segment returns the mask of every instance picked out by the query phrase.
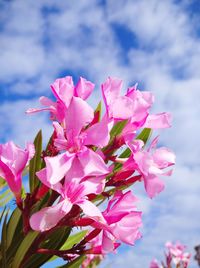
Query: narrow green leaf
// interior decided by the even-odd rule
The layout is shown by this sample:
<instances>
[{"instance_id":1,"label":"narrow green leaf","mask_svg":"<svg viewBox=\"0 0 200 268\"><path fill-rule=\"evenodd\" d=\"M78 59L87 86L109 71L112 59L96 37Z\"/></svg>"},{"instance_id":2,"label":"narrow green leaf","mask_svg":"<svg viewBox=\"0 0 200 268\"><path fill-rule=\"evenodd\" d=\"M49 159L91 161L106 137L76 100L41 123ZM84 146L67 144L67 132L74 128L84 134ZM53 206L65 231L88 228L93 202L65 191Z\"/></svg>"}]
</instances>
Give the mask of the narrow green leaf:
<instances>
[{"instance_id":1,"label":"narrow green leaf","mask_svg":"<svg viewBox=\"0 0 200 268\"><path fill-rule=\"evenodd\" d=\"M145 144L146 144L150 137L152 133L152 129L148 128L144 128L140 134L135 138L138 139L139 139L143 141L144 143Z\"/></svg>"},{"instance_id":2,"label":"narrow green leaf","mask_svg":"<svg viewBox=\"0 0 200 268\"><path fill-rule=\"evenodd\" d=\"M102 109L102 105L101 101L100 101L97 106L94 113L97 114L98 114L98 121L100 121Z\"/></svg>"},{"instance_id":3,"label":"narrow green leaf","mask_svg":"<svg viewBox=\"0 0 200 268\"><path fill-rule=\"evenodd\" d=\"M13 239L14 234L17 226L19 222L21 216L21 212L17 207L13 212L8 222L7 237L7 248L9 247Z\"/></svg>"},{"instance_id":4,"label":"narrow green leaf","mask_svg":"<svg viewBox=\"0 0 200 268\"><path fill-rule=\"evenodd\" d=\"M60 266L56 267L59 268L79 268L85 258L85 255L83 255L79 257L72 261L67 263L67 264Z\"/></svg>"},{"instance_id":5,"label":"narrow green leaf","mask_svg":"<svg viewBox=\"0 0 200 268\"><path fill-rule=\"evenodd\" d=\"M12 264L12 268L19 268L22 261L25 255L30 248L33 242L36 238L38 236L39 232L36 232L30 231L25 237L19 247L14 257Z\"/></svg>"},{"instance_id":6,"label":"narrow green leaf","mask_svg":"<svg viewBox=\"0 0 200 268\"><path fill-rule=\"evenodd\" d=\"M9 193L7 196L6 195L4 199L1 199L1 196L0 199L0 207L2 207L6 205L6 204L10 202L10 201L13 197L13 194Z\"/></svg>"},{"instance_id":7,"label":"narrow green leaf","mask_svg":"<svg viewBox=\"0 0 200 268\"><path fill-rule=\"evenodd\" d=\"M0 191L0 207L2 207L6 205L13 197L13 194L9 188L6 187L8 187L6 182L1 178L0 179L0 184L1 182Z\"/></svg>"},{"instance_id":8,"label":"narrow green leaf","mask_svg":"<svg viewBox=\"0 0 200 268\"><path fill-rule=\"evenodd\" d=\"M1 245L2 261L2 268L7 268L7 258L6 254L7 246L7 219L9 211L8 209L5 214L2 230Z\"/></svg>"},{"instance_id":9,"label":"narrow green leaf","mask_svg":"<svg viewBox=\"0 0 200 268\"><path fill-rule=\"evenodd\" d=\"M122 120L124 121L117 122L112 128L110 132L110 136L112 140L115 136L116 136L120 134L127 123L127 120Z\"/></svg>"},{"instance_id":10,"label":"narrow green leaf","mask_svg":"<svg viewBox=\"0 0 200 268\"><path fill-rule=\"evenodd\" d=\"M0 190L7 185L7 183L1 176L0 179Z\"/></svg>"},{"instance_id":11,"label":"narrow green leaf","mask_svg":"<svg viewBox=\"0 0 200 268\"><path fill-rule=\"evenodd\" d=\"M34 139L35 150L35 154L34 156L31 160L29 166L29 178L30 192L32 193L35 188L39 182L35 174L35 173L41 169L41 165L42 163L41 159L42 145L42 131L40 130L36 136L35 141Z\"/></svg>"},{"instance_id":12,"label":"narrow green leaf","mask_svg":"<svg viewBox=\"0 0 200 268\"><path fill-rule=\"evenodd\" d=\"M0 220L0 225L1 223L1 222L6 210L6 208L5 206L2 212L1 211Z\"/></svg>"},{"instance_id":13,"label":"narrow green leaf","mask_svg":"<svg viewBox=\"0 0 200 268\"><path fill-rule=\"evenodd\" d=\"M84 230L80 232L70 236L71 237L68 237L67 241L64 243L60 249L61 250L65 250L69 249L73 247L73 245L78 243L84 238L88 231L86 230ZM48 261L52 261L57 258L57 256L54 256Z\"/></svg>"},{"instance_id":14,"label":"narrow green leaf","mask_svg":"<svg viewBox=\"0 0 200 268\"><path fill-rule=\"evenodd\" d=\"M63 227L56 230L51 234L47 238L42 244L41 242L41 248L54 249L60 249L60 248L65 242L70 234L71 228L67 227ZM25 267L27 268L40 267L50 259L52 258L52 255L40 254L36 253L38 254L35 254L26 262Z\"/></svg>"},{"instance_id":15,"label":"narrow green leaf","mask_svg":"<svg viewBox=\"0 0 200 268\"><path fill-rule=\"evenodd\" d=\"M85 236L88 232L87 230L84 230L80 232L70 236L66 242L60 249L62 250L66 250L71 248L72 247L74 246L72 245L79 243Z\"/></svg>"}]
</instances>

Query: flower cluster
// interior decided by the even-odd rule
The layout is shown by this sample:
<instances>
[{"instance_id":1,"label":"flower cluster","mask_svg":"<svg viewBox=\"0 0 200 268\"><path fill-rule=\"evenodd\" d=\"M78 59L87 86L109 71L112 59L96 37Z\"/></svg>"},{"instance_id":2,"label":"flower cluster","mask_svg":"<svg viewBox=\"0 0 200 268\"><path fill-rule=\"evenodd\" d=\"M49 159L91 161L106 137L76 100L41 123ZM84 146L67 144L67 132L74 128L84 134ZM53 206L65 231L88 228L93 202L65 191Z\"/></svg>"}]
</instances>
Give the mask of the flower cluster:
<instances>
[{"instance_id":1,"label":"flower cluster","mask_svg":"<svg viewBox=\"0 0 200 268\"><path fill-rule=\"evenodd\" d=\"M150 268L172 268L173 263L177 268L187 268L189 264L190 260L191 254L187 252L185 252L186 246L178 242L174 244L170 243L172 242L167 242L165 246L166 247L165 258L165 262L162 262L160 266L159 262L156 259L152 260L151 265L150 263Z\"/></svg>"},{"instance_id":2,"label":"flower cluster","mask_svg":"<svg viewBox=\"0 0 200 268\"><path fill-rule=\"evenodd\" d=\"M94 89L94 84L81 77L75 86L72 77L68 76L57 80L50 86L55 98L55 102L45 97L40 97L40 102L44 107L36 109L30 108L27 113L32 113L49 110L53 128L53 133L46 150L41 154L42 164L40 169L35 174L39 182L32 195L32 201L25 202L23 206L29 206L29 224L27 228L41 232L48 232L62 226L69 226L70 228L87 226L90 230L89 234L78 244L70 250L65 251L62 256L59 252L52 252L69 260L81 254L91 254L104 255L115 250L121 242L132 245L141 237L140 228L142 223L141 212L137 210L136 203L137 199L130 190L125 190L136 182L143 182L147 194L151 199L164 189L164 183L160 176L170 176L172 171L169 167L175 164L175 156L173 152L165 147L157 148L158 136L153 140L145 150L145 146L150 135L151 129L166 128L170 127L171 117L169 113L150 114L150 109L154 101L153 95L149 92L139 91L136 85L127 89L126 95L121 96L122 80L109 77L102 85L102 93L105 106L105 113L101 117L100 104L95 111L86 101ZM0 176L6 180L10 188L19 200L21 189L21 175L27 163L34 154L34 145L28 144L26 150L20 149L11 142L0 146ZM36 210L33 204L48 193L50 200L47 206L43 206ZM109 200L104 210L100 209L99 204L107 199ZM45 250L41 249L37 252L45 253ZM94 261L92 257L86 261Z\"/></svg>"}]
</instances>

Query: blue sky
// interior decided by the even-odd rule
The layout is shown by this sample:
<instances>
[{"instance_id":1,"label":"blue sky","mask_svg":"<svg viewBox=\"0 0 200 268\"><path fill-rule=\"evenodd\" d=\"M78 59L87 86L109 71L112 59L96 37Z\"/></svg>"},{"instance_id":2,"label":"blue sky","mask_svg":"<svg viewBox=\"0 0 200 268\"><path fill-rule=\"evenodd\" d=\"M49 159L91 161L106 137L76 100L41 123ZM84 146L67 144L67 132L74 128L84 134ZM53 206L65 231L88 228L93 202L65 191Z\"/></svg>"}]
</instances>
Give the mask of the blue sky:
<instances>
[{"instance_id":1,"label":"blue sky","mask_svg":"<svg viewBox=\"0 0 200 268\"><path fill-rule=\"evenodd\" d=\"M96 84L95 96L89 101L95 106L99 93L99 85L109 76L118 76L124 80L124 89L129 85L139 82L139 88L152 91L157 99L153 110L157 112L168 111L173 113L174 120L172 128L163 132L161 136L161 143L172 148L177 153L177 163L174 174L170 179L166 179L166 190L152 201L148 199L139 185L132 190L142 201L138 204L143 211L143 238L133 247L123 247L117 255L107 260L110 267L131 267L138 268L147 267L152 257L161 258L164 244L166 240L179 240L186 244L193 250L193 246L200 243L200 220L199 216L200 176L199 118L200 110L200 28L199 24L200 14L200 0L150 0L58 1L45 0L41 1L21 0L6 1L0 0L0 64L1 68L0 77L0 121L1 125L0 142L4 142L11 139L22 146L26 140L32 140L38 130L42 128L46 137L50 135L51 127L45 114L29 117L23 113L28 107L38 107L37 98L42 95L50 95L49 86L58 76L73 75L76 82L80 75L90 80Z\"/></svg>"}]
</instances>

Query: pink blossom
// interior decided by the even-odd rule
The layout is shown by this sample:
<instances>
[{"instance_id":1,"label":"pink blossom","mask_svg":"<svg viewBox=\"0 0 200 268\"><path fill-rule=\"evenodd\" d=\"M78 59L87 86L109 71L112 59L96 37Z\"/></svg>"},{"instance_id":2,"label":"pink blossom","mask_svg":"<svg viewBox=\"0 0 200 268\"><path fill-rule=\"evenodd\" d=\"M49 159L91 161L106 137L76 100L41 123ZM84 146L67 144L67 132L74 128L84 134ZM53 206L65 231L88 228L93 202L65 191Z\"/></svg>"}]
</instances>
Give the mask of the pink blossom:
<instances>
[{"instance_id":1,"label":"pink blossom","mask_svg":"<svg viewBox=\"0 0 200 268\"><path fill-rule=\"evenodd\" d=\"M83 100L78 97L73 97L71 102L66 113L65 120L67 128L64 130L58 122L54 122L54 126L57 137L55 138L54 143L58 150L65 152L54 157L45 157L46 166L47 170L47 176L49 181L54 184L61 180L65 176L71 167L75 171L76 167L74 163L74 159L77 159L76 163L79 163L80 169L82 173L80 176L82 177L91 176L99 176L104 175L109 173L108 168L99 154L88 148L87 145L103 145L108 142L109 136L108 128L106 123L104 122L101 124L108 130L102 133L106 135L100 134L99 127L95 128L98 123L92 126L93 128L90 133L90 128L86 130L82 130L86 125L92 121L93 117L93 111L91 107Z\"/></svg>"},{"instance_id":2,"label":"pink blossom","mask_svg":"<svg viewBox=\"0 0 200 268\"><path fill-rule=\"evenodd\" d=\"M172 258L172 259L175 264L180 266L180 264L183 268L187 268L190 260L191 254L187 252L184 252L186 248L186 246L178 242L174 244L170 243L172 242L167 242L166 245L167 250L168 248L168 252L166 254L168 258Z\"/></svg>"},{"instance_id":3,"label":"pink blossom","mask_svg":"<svg viewBox=\"0 0 200 268\"><path fill-rule=\"evenodd\" d=\"M134 168L141 174L144 181L145 188L147 193L150 198L153 198L157 194L161 192L164 188L164 184L162 180L158 177L162 175L171 176L172 170L164 171L164 169L169 167L175 163L175 156L173 152L167 148L163 147L156 149L153 148L153 145L150 145L150 149L146 151L142 150L143 142L138 140L137 140L132 143L128 142L127 144L133 153L124 165L124 168L130 167Z\"/></svg>"},{"instance_id":4,"label":"pink blossom","mask_svg":"<svg viewBox=\"0 0 200 268\"><path fill-rule=\"evenodd\" d=\"M156 259L153 259L150 264L149 268L161 268L162 266L161 267Z\"/></svg>"},{"instance_id":5,"label":"pink blossom","mask_svg":"<svg viewBox=\"0 0 200 268\"><path fill-rule=\"evenodd\" d=\"M116 247L116 240L123 242L130 245L134 245L136 239L141 238L141 234L138 228L142 226L141 216L141 212L137 211L134 203L138 200L132 195L131 190L124 194L121 192L117 192L112 199L109 201L107 209L102 213L108 225L103 225L97 222L93 224L93 227L99 228L103 230L102 239L102 253L104 254L108 252L112 252Z\"/></svg>"},{"instance_id":6,"label":"pink blossom","mask_svg":"<svg viewBox=\"0 0 200 268\"><path fill-rule=\"evenodd\" d=\"M28 161L33 157L35 152L34 149L34 145L31 143L27 143L26 148L25 150L24 150L17 146L11 141L5 144L1 144L0 147L0 176L7 181L8 185L13 193L15 194L16 198L19 198L21 194L22 180L22 173Z\"/></svg>"},{"instance_id":7,"label":"pink blossom","mask_svg":"<svg viewBox=\"0 0 200 268\"><path fill-rule=\"evenodd\" d=\"M133 88L128 89L127 94L124 96L120 96L120 92L122 88L122 80L115 78L109 77L102 85L102 91L107 112L109 118L120 119L131 119L131 123L138 121L142 121L146 118L148 114L148 110L150 107L152 103L152 94L150 97L150 93L142 93L138 91L137 91L135 87Z\"/></svg>"},{"instance_id":8,"label":"pink blossom","mask_svg":"<svg viewBox=\"0 0 200 268\"><path fill-rule=\"evenodd\" d=\"M108 117L118 120L128 119L127 125L125 130L122 132L122 137L125 131L127 135L128 133L132 133L139 128L143 127L155 129L160 128L167 128L171 126L171 115L168 113L162 113L151 115L150 116L149 111L154 101L154 97L151 92L141 91L137 90L137 85L132 87L128 88L127 93L123 96L119 95L122 87L122 80L115 78L109 77L102 85L102 92L105 104Z\"/></svg>"},{"instance_id":9,"label":"pink blossom","mask_svg":"<svg viewBox=\"0 0 200 268\"><path fill-rule=\"evenodd\" d=\"M55 81L51 86L52 91L54 95L56 98L56 102L54 102L48 98L44 96L40 98L40 101L41 105L46 106L45 108L36 108L38 109L32 108L27 110L27 113L33 113L43 111L49 111L51 116L52 121L53 120L57 119L60 123L64 120L65 114L66 111L69 106L73 96L78 97L79 97L84 100L88 98L92 92L94 88L94 84L81 77L80 78L76 86L74 86L73 81L71 76L65 76L67 77L56 79Z\"/></svg>"},{"instance_id":10,"label":"pink blossom","mask_svg":"<svg viewBox=\"0 0 200 268\"><path fill-rule=\"evenodd\" d=\"M50 207L45 207L31 216L30 221L30 225L33 230L42 231L46 231L52 228L57 225L60 220L68 213L69 213L73 205L78 205L82 209L86 216L104 224L106 223L104 218L99 210L93 203L88 200L87 195L93 193L97 194L101 193L103 189L105 184L105 180L101 177L88 179L82 178L83 179L77 178L80 174L79 173L79 164L76 158L75 161L76 169L70 168L68 175L63 185L59 182L52 184L48 179L47 173L47 169L43 169L37 173L37 175L43 184L56 191L60 194L59 202L54 205Z\"/></svg>"},{"instance_id":11,"label":"pink blossom","mask_svg":"<svg viewBox=\"0 0 200 268\"><path fill-rule=\"evenodd\" d=\"M89 249L90 254L88 254L87 253L86 258L83 262L81 268L86 268L90 266L93 262L97 261L99 262L103 260L104 256L104 255L100 253L99 255L98 253L98 249L100 249L99 251L101 252L101 240L100 236L96 236L95 238L91 240L88 244L90 245L88 245L91 249L90 251ZM94 254L91 253L92 251Z\"/></svg>"}]
</instances>

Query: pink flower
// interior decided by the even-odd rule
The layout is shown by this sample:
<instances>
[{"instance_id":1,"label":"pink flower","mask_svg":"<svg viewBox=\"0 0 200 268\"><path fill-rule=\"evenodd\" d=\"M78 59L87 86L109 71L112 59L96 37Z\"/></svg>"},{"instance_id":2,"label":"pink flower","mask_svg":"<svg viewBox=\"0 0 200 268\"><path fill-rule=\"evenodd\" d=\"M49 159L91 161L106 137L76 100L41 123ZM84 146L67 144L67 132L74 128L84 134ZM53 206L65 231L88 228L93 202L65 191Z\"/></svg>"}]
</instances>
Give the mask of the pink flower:
<instances>
[{"instance_id":1,"label":"pink flower","mask_svg":"<svg viewBox=\"0 0 200 268\"><path fill-rule=\"evenodd\" d=\"M68 173L69 177L65 179L65 181L63 185L59 182L55 184L51 184L51 183L48 179L47 172L47 168L37 172L37 175L42 182L47 186L52 189L56 191L60 194L59 202L54 205L50 207L45 207L31 216L30 221L30 225L33 230L42 231L46 231L52 228L57 225L60 220L71 210L73 205L79 206L85 214L88 217L103 224L107 223L99 210L93 203L88 200L87 195L93 193L97 194L101 193L105 185L105 181L102 177L98 178L94 178L88 179L82 178L82 180L79 178L77 179L79 171L79 164L77 159L75 159L76 164L76 169L71 168Z\"/></svg>"},{"instance_id":2,"label":"pink flower","mask_svg":"<svg viewBox=\"0 0 200 268\"><path fill-rule=\"evenodd\" d=\"M107 223L105 226L100 223L95 222L92 226L103 230L102 239L102 252L103 254L114 251L116 247L116 240L120 240L120 241L130 245L134 245L136 239L141 238L141 234L139 230L142 224L141 217L141 212L137 211L134 203L138 200L132 195L131 190L124 194L121 192L117 192L114 196L111 201L109 201L107 209L102 213Z\"/></svg>"},{"instance_id":3,"label":"pink flower","mask_svg":"<svg viewBox=\"0 0 200 268\"><path fill-rule=\"evenodd\" d=\"M141 127L151 128L155 129L160 128L167 128L171 126L171 115L168 113L163 113L152 115L149 114L149 111L154 101L154 96L149 92L142 91L137 90L137 85L132 87L128 88L127 92L125 96L120 96L120 92L122 87L122 80L115 78L109 77L102 85L102 92L104 100L106 106L107 116L110 118L118 120L129 119L125 130L126 134L130 132L131 133Z\"/></svg>"},{"instance_id":4,"label":"pink flower","mask_svg":"<svg viewBox=\"0 0 200 268\"><path fill-rule=\"evenodd\" d=\"M132 143L128 142L127 144L133 153L124 165L124 168L130 167L134 168L141 174L144 181L145 188L147 193L150 198L153 198L157 194L161 192L164 188L164 184L162 180L158 177L162 175L170 176L173 170L164 171L165 168L167 168L175 163L175 157L174 153L170 150L164 147L157 149L155 149L152 147L156 145L154 140L152 144L149 149L150 150L144 151L142 150L143 142L139 140L137 140Z\"/></svg>"},{"instance_id":5,"label":"pink flower","mask_svg":"<svg viewBox=\"0 0 200 268\"><path fill-rule=\"evenodd\" d=\"M135 87L128 89L126 96L120 96L120 92L122 87L122 80L115 78L109 77L102 85L102 91L107 112L109 118L120 119L131 119L131 122L143 121L147 117L148 113L148 109L149 109L152 103L153 98L151 94L147 92L139 92Z\"/></svg>"},{"instance_id":6,"label":"pink flower","mask_svg":"<svg viewBox=\"0 0 200 268\"><path fill-rule=\"evenodd\" d=\"M54 102L48 98L44 96L40 98L40 103L45 106L47 107L43 108L37 108L39 109L32 108L27 110L27 113L33 113L43 111L50 111L52 121L53 120L55 119L61 122L64 120L65 114L66 111L69 106L73 96L79 97L84 100L88 98L94 88L94 84L81 77L80 78L76 86L74 86L73 81L71 76L65 76L67 77L56 79L55 81L51 86L52 91L54 95L56 98L56 102Z\"/></svg>"},{"instance_id":7,"label":"pink flower","mask_svg":"<svg viewBox=\"0 0 200 268\"><path fill-rule=\"evenodd\" d=\"M187 268L190 260L191 254L187 252L184 252L186 248L186 246L178 242L175 244L170 243L172 242L167 242L166 245L167 250L168 248L168 253L166 254L167 258L172 259L176 266L177 265L178 265L184 268Z\"/></svg>"},{"instance_id":8,"label":"pink flower","mask_svg":"<svg viewBox=\"0 0 200 268\"><path fill-rule=\"evenodd\" d=\"M155 259L153 259L150 264L150 267L148 268L161 268L163 267L159 265L157 260Z\"/></svg>"},{"instance_id":9,"label":"pink flower","mask_svg":"<svg viewBox=\"0 0 200 268\"><path fill-rule=\"evenodd\" d=\"M85 101L78 97L73 97L66 113L65 121L67 128L64 130L58 122L54 122L54 126L57 137L54 141L54 145L61 151L65 151L65 152L54 157L45 157L48 181L52 184L54 184L61 180L64 176L68 176L67 173L71 167L75 173L77 168L74 161L76 159L77 159L76 163L78 163L81 172L79 176L81 177L92 176L99 176L104 175L109 173L108 168L99 154L88 148L87 145L94 145L98 146L107 144L109 137L109 130L105 121L98 123L94 125L90 128L83 130L86 125L92 121L94 113L92 109ZM102 128L108 129L101 132L99 130L99 123Z\"/></svg>"},{"instance_id":10,"label":"pink flower","mask_svg":"<svg viewBox=\"0 0 200 268\"><path fill-rule=\"evenodd\" d=\"M5 144L1 144L0 147L0 176L7 181L8 185L13 193L14 193L17 199L21 196L22 177L22 173L28 161L33 157L35 152L34 150L34 146L32 143L28 143L25 150L22 149L17 146L11 141Z\"/></svg>"},{"instance_id":11,"label":"pink flower","mask_svg":"<svg viewBox=\"0 0 200 268\"><path fill-rule=\"evenodd\" d=\"M94 252L94 254L91 253L86 255L86 259L83 262L81 268L86 268L90 267L90 265L94 262L98 261L99 262L103 260L104 256L104 255L100 253L101 254L98 254L98 250L99 248L101 253L101 241L100 236L97 236L88 243L90 248L92 249L88 251L90 252Z\"/></svg>"}]
</instances>

